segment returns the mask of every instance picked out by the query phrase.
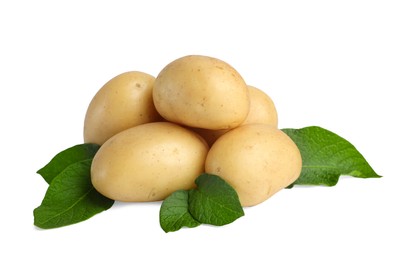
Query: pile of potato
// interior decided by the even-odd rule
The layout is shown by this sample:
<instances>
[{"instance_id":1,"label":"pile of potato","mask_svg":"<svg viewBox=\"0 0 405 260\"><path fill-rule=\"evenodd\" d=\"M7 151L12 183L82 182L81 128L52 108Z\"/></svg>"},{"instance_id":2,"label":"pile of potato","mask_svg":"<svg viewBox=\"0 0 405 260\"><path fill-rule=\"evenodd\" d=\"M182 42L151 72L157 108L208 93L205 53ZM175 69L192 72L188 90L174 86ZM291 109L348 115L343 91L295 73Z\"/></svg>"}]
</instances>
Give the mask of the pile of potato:
<instances>
[{"instance_id":1,"label":"pile of potato","mask_svg":"<svg viewBox=\"0 0 405 260\"><path fill-rule=\"evenodd\" d=\"M187 190L195 187L194 180L203 172L219 175L237 191L242 206L251 206L261 203L280 190L291 184L298 178L301 171L302 163L300 152L294 142L278 128L278 117L273 101L267 94L257 88L247 85L241 75L229 64L216 58L198 55L191 55L176 59L163 68L156 78L146 73L135 71L123 73L108 81L96 94L89 105L84 122L84 142L102 145L92 161L91 174L92 185L103 195L117 201L153 201L162 200L176 190Z\"/></svg>"}]
</instances>

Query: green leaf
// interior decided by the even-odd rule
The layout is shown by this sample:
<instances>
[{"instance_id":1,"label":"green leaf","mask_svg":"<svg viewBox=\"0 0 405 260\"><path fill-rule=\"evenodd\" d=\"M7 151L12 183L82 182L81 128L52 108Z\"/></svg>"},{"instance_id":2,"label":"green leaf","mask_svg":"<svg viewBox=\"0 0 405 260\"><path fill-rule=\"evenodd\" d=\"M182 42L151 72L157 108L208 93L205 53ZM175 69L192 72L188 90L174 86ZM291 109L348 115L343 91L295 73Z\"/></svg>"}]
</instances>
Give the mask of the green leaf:
<instances>
[{"instance_id":1,"label":"green leaf","mask_svg":"<svg viewBox=\"0 0 405 260\"><path fill-rule=\"evenodd\" d=\"M59 153L55 156L52 159L49 163L39 170L37 171L45 180L49 185L54 177L60 173L71 164L93 158L95 154L98 150L100 146L96 144L91 144L82 144L76 145L65 150Z\"/></svg>"},{"instance_id":2,"label":"green leaf","mask_svg":"<svg viewBox=\"0 0 405 260\"><path fill-rule=\"evenodd\" d=\"M191 190L189 192L189 211L194 218L201 223L204 223L219 226L229 224L245 214L239 200L238 196L235 190L221 178L219 176L205 173L196 178L197 189Z\"/></svg>"},{"instance_id":3,"label":"green leaf","mask_svg":"<svg viewBox=\"0 0 405 260\"><path fill-rule=\"evenodd\" d=\"M105 197L96 191L91 183L90 174L90 170L92 159L88 159L70 165L52 180L41 205L34 210L34 225L44 229L60 227L80 222L88 219L96 214L108 209L113 205L114 201Z\"/></svg>"},{"instance_id":4,"label":"green leaf","mask_svg":"<svg viewBox=\"0 0 405 260\"><path fill-rule=\"evenodd\" d=\"M332 186L336 185L341 175L347 175L360 178L374 178L381 177L371 167L360 152L349 142L343 138L332 132L323 128L316 126L311 126L300 129L282 129L296 144L300 150L303 162L302 170L300 177L291 185L321 185Z\"/></svg>"},{"instance_id":5,"label":"green leaf","mask_svg":"<svg viewBox=\"0 0 405 260\"><path fill-rule=\"evenodd\" d=\"M160 224L162 229L166 232L171 232L176 231L184 227L189 227L191 228L200 225L200 223L192 217L188 210L188 191L184 190L180 190L173 193L165 199L162 203L160 210Z\"/></svg>"},{"instance_id":6,"label":"green leaf","mask_svg":"<svg viewBox=\"0 0 405 260\"><path fill-rule=\"evenodd\" d=\"M164 200L161 206L160 213L160 225L165 232L177 231L183 227L194 227L198 226L202 223L220 226L231 223L245 214L241 205L236 191L219 176L205 173L196 178L197 189L193 189L188 191L184 190L180 190L173 193Z\"/></svg>"}]
</instances>

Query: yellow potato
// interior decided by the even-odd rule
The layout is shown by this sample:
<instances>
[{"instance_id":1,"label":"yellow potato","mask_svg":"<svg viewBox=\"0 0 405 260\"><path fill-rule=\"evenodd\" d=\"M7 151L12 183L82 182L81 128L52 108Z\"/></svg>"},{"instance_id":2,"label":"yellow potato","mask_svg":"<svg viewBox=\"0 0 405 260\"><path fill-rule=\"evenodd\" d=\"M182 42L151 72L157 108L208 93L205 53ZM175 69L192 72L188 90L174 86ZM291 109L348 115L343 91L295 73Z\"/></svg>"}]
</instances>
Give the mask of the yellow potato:
<instances>
[{"instance_id":1,"label":"yellow potato","mask_svg":"<svg viewBox=\"0 0 405 260\"><path fill-rule=\"evenodd\" d=\"M114 135L124 130L134 126L150 122L162 120L154 106L152 98L152 89L155 78L152 76L143 72L131 71L118 75L106 83L96 94L93 98L87 110L84 123L84 143L91 143L102 144L108 139Z\"/></svg>"},{"instance_id":2,"label":"yellow potato","mask_svg":"<svg viewBox=\"0 0 405 260\"><path fill-rule=\"evenodd\" d=\"M169 121L192 127L211 129L231 129L241 124L245 119L249 111L249 99L247 87L245 82L239 73L232 67L224 61L211 57L196 55L190 55L178 59L170 63L160 72L155 81L153 92L153 98L156 109L163 117Z\"/></svg>"},{"instance_id":3,"label":"yellow potato","mask_svg":"<svg viewBox=\"0 0 405 260\"><path fill-rule=\"evenodd\" d=\"M248 89L250 101L250 107L249 112L245 120L241 125L252 124L268 124L275 127L278 127L278 115L274 103L270 97L266 93L261 90L257 88L252 86L248 86ZM221 135L223 135L231 129L222 130L216 130L197 128L192 129L202 136L207 142L210 147Z\"/></svg>"},{"instance_id":4,"label":"yellow potato","mask_svg":"<svg viewBox=\"0 0 405 260\"><path fill-rule=\"evenodd\" d=\"M205 164L205 169L207 173L217 174L230 184L237 192L242 206L254 206L266 200L274 194L294 182L299 176L301 171L302 163L300 152L295 144L284 132L270 125L258 124L248 124L236 128L222 135L213 145L208 153Z\"/></svg>"},{"instance_id":5,"label":"yellow potato","mask_svg":"<svg viewBox=\"0 0 405 260\"><path fill-rule=\"evenodd\" d=\"M252 86L248 86L249 95L250 99L250 107L249 112L247 116L242 125L249 124L268 124L278 128L278 115L273 101L270 96L261 90L257 88Z\"/></svg>"},{"instance_id":6,"label":"yellow potato","mask_svg":"<svg viewBox=\"0 0 405 260\"><path fill-rule=\"evenodd\" d=\"M210 147L213 145L218 138L232 129L223 129L215 130L199 128L191 128L191 129L205 139L205 140Z\"/></svg>"},{"instance_id":7,"label":"yellow potato","mask_svg":"<svg viewBox=\"0 0 405 260\"><path fill-rule=\"evenodd\" d=\"M103 144L94 157L91 168L91 181L96 190L108 198L119 201L129 201L134 202L162 200L176 190L193 188L195 179L204 171L204 164L208 148L207 144L200 136L189 130L169 122L155 122L136 126L118 133Z\"/></svg>"}]
</instances>

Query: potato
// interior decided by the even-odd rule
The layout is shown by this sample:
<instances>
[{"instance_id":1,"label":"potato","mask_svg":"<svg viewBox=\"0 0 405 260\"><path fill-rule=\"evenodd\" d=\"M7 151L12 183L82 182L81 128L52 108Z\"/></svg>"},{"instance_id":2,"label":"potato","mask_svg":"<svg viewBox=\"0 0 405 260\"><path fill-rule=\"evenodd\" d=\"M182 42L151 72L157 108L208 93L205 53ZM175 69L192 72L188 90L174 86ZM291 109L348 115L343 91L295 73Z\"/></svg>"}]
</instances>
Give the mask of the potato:
<instances>
[{"instance_id":1,"label":"potato","mask_svg":"<svg viewBox=\"0 0 405 260\"><path fill-rule=\"evenodd\" d=\"M242 125L249 124L254 124L258 123L263 124L268 124L278 128L278 115L273 100L266 93L261 90L257 88L252 86L248 86L248 89L250 101L250 105L249 112L247 116Z\"/></svg>"},{"instance_id":2,"label":"potato","mask_svg":"<svg viewBox=\"0 0 405 260\"><path fill-rule=\"evenodd\" d=\"M250 101L250 105L249 112L245 120L241 125L250 124L268 124L278 128L278 115L274 103L270 97L266 93L261 90L257 88L252 86L248 86L248 90ZM207 142L210 147L221 135L223 135L231 129L222 130L216 130L197 128L192 129L202 136Z\"/></svg>"},{"instance_id":3,"label":"potato","mask_svg":"<svg viewBox=\"0 0 405 260\"><path fill-rule=\"evenodd\" d=\"M162 120L154 106L152 98L152 89L155 78L148 74L136 71L129 71L116 76L106 83L96 94L91 101L87 110L84 123L84 143L91 143L102 144L108 139L114 135L124 130L140 124Z\"/></svg>"},{"instance_id":4,"label":"potato","mask_svg":"<svg viewBox=\"0 0 405 260\"><path fill-rule=\"evenodd\" d=\"M118 133L104 143L94 157L91 167L91 181L96 190L108 198L119 201L136 202L162 200L175 191L181 189L190 189L194 187L194 182L198 175L204 172L204 163L208 150L208 146L202 138L190 130L169 122L155 122L136 126Z\"/></svg>"},{"instance_id":5,"label":"potato","mask_svg":"<svg viewBox=\"0 0 405 260\"><path fill-rule=\"evenodd\" d=\"M162 69L156 78L153 90L153 98L156 109L163 117L169 121L192 127L211 129L231 129L241 124L245 119L249 111L249 98L246 83L239 73L232 67L224 61L212 57L197 55L190 55L175 60Z\"/></svg>"},{"instance_id":6,"label":"potato","mask_svg":"<svg viewBox=\"0 0 405 260\"><path fill-rule=\"evenodd\" d=\"M233 129L223 129L215 130L199 128L191 128L191 129L205 139L210 148L212 146L219 137Z\"/></svg>"},{"instance_id":7,"label":"potato","mask_svg":"<svg viewBox=\"0 0 405 260\"><path fill-rule=\"evenodd\" d=\"M236 128L222 135L213 145L208 153L205 164L205 172L218 175L230 184L237 192L242 206L254 206L266 200L274 194L292 183L299 177L301 171L302 163L300 152L294 142L282 131L272 126L263 124L248 124Z\"/></svg>"}]
</instances>

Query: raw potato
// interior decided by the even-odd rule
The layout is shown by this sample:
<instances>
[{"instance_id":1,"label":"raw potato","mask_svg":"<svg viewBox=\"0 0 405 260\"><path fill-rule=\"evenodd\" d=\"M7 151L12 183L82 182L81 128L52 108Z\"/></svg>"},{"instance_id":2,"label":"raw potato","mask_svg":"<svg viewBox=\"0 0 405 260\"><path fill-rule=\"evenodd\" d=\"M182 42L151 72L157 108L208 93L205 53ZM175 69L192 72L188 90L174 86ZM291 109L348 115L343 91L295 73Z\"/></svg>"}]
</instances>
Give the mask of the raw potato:
<instances>
[{"instance_id":1,"label":"raw potato","mask_svg":"<svg viewBox=\"0 0 405 260\"><path fill-rule=\"evenodd\" d=\"M252 124L268 124L275 127L278 127L278 115L274 103L270 97L266 93L261 90L257 88L252 86L248 86L249 95L250 101L250 107L249 112L245 120L241 125ZM210 147L221 135L222 135L229 131L229 129L225 130L214 130L198 128L192 129L202 136L207 142Z\"/></svg>"},{"instance_id":2,"label":"raw potato","mask_svg":"<svg viewBox=\"0 0 405 260\"><path fill-rule=\"evenodd\" d=\"M220 137L211 148L207 156L205 167L206 172L216 174L223 178L226 181L237 191L242 206L254 206L266 200L274 194L294 182L299 176L301 171L302 163L300 152L295 144L284 132L270 125L258 124L251 124L241 126L230 131Z\"/></svg>"},{"instance_id":3,"label":"raw potato","mask_svg":"<svg viewBox=\"0 0 405 260\"><path fill-rule=\"evenodd\" d=\"M258 123L263 124L268 124L273 126L277 128L278 126L278 115L273 100L266 93L261 90L257 88L252 86L248 86L249 95L251 103L250 102L250 107L248 115L242 124L254 124Z\"/></svg>"},{"instance_id":4,"label":"raw potato","mask_svg":"<svg viewBox=\"0 0 405 260\"><path fill-rule=\"evenodd\" d=\"M213 145L218 138L232 129L225 129L215 130L199 128L192 128L192 130L198 134L205 139L205 140L210 147Z\"/></svg>"},{"instance_id":5,"label":"raw potato","mask_svg":"<svg viewBox=\"0 0 405 260\"><path fill-rule=\"evenodd\" d=\"M204 164L208 148L204 140L198 135L193 132L175 124L167 122L156 122L141 125L128 129L114 136L102 145L93 160L91 168L91 179L95 189L108 198L119 201L137 202L146 201L156 201L164 199L176 190L193 188L195 179L204 171Z\"/></svg>"},{"instance_id":6,"label":"raw potato","mask_svg":"<svg viewBox=\"0 0 405 260\"><path fill-rule=\"evenodd\" d=\"M249 100L247 87L245 82L241 76L233 67L221 60L211 57L196 55L190 55L178 59L170 63L160 72L155 81L153 92L153 98L156 109L163 117L169 121L192 127L211 129L231 129L241 124L245 119L249 111Z\"/></svg>"},{"instance_id":7,"label":"raw potato","mask_svg":"<svg viewBox=\"0 0 405 260\"><path fill-rule=\"evenodd\" d=\"M161 117L155 109L152 98L152 89L155 78L152 76L142 72L132 71L120 74L109 81L99 90L93 98L89 106L85 117L84 128L84 143L91 143L102 144L108 139L119 132L137 125L161 120Z\"/></svg>"}]
</instances>

